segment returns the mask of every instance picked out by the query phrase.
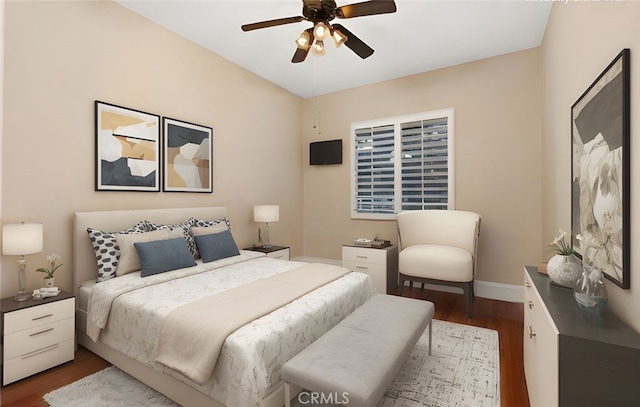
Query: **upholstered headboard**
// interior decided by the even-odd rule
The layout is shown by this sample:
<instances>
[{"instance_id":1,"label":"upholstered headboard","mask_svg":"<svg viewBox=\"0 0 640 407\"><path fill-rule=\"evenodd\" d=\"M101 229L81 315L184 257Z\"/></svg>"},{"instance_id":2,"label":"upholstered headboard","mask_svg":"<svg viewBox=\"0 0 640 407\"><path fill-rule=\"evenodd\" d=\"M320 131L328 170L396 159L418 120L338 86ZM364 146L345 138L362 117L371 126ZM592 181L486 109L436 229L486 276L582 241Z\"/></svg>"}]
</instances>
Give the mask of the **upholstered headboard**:
<instances>
[{"instance_id":1,"label":"upholstered headboard","mask_svg":"<svg viewBox=\"0 0 640 407\"><path fill-rule=\"evenodd\" d=\"M225 207L198 207L194 208L178 208L110 211L88 212L79 212L74 214L73 268L74 272L73 289L76 296L79 287L83 282L97 278L97 269L96 258L87 231L89 227L105 231L117 231L131 227L140 221L145 220L155 223L170 224L180 223L190 217L210 220L225 217L227 212Z\"/></svg>"}]
</instances>

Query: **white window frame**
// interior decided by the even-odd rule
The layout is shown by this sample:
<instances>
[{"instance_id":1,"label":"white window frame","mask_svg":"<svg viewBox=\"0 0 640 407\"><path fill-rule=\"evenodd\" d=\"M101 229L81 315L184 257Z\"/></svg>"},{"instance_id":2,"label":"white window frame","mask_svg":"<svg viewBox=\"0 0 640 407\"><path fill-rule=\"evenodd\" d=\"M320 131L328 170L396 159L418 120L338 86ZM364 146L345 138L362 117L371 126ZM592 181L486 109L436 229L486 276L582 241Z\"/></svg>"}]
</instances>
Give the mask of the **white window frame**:
<instances>
[{"instance_id":1,"label":"white window frame","mask_svg":"<svg viewBox=\"0 0 640 407\"><path fill-rule=\"evenodd\" d=\"M455 108L445 108L437 110L407 115L352 123L350 136L351 178L351 219L390 220L396 220L396 214L402 211L402 164L400 155L401 149L401 124L416 121L424 121L447 117L447 148L448 192L447 209L455 209L455 153L454 149L455 131ZM357 212L356 181L357 160L356 153L356 130L361 128L387 126L394 126L394 212L387 214L383 213Z\"/></svg>"}]
</instances>

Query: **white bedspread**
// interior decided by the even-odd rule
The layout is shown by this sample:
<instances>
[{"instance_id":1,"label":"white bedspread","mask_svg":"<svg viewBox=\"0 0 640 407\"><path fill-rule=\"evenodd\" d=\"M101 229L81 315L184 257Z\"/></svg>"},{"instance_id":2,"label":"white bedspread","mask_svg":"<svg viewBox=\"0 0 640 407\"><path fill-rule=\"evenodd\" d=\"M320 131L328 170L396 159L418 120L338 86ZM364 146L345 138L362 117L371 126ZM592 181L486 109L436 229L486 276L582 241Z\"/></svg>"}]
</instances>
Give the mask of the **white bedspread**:
<instances>
[{"instance_id":1,"label":"white bedspread","mask_svg":"<svg viewBox=\"0 0 640 407\"><path fill-rule=\"evenodd\" d=\"M281 365L334 326L372 296L374 292L369 277L361 273L351 273L310 293L295 301L240 328L227 337L212 376L206 384L199 385L161 365L154 362L162 318L177 307L227 289L298 267L305 263L281 261L241 251L241 255L224 262L233 264L223 267L218 264L199 264L194 267L164 274L178 274L186 277L170 280L165 275L160 282L141 282L133 276L128 279L137 289L133 289L123 280L127 275L95 285L96 299L92 293L89 307L91 320L101 323L106 314L100 340L109 346L139 361L178 378L227 406L254 406L279 383ZM106 312L107 298L113 299ZM202 271L213 266L213 271Z\"/></svg>"}]
</instances>

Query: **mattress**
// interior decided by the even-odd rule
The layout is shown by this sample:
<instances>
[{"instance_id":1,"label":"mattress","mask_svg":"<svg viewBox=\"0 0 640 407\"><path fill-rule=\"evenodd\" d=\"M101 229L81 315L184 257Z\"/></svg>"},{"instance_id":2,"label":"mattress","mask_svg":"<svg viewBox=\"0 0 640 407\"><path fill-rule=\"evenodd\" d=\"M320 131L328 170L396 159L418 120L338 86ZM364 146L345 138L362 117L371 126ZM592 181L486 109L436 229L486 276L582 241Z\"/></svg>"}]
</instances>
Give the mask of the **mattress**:
<instances>
[{"instance_id":1,"label":"mattress","mask_svg":"<svg viewBox=\"0 0 640 407\"><path fill-rule=\"evenodd\" d=\"M88 303L93 287L96 283L95 279L87 282L82 283L79 288L77 298L77 308L82 311L87 312L88 308ZM84 327L82 327L82 331L85 331Z\"/></svg>"},{"instance_id":2,"label":"mattress","mask_svg":"<svg viewBox=\"0 0 640 407\"><path fill-rule=\"evenodd\" d=\"M180 271L181 277L115 295L108 312L108 319L100 335L101 342L130 357L157 370L173 376L223 404L230 406L257 406L261 398L272 391L280 382L280 369L284 363L334 326L370 298L374 293L371 281L366 274L352 272L240 328L227 337L210 380L205 385L199 385L155 362L155 353L158 341L158 334L163 316L179 306L236 286L298 267L305 263L277 260L264 256L249 258L244 257L241 261L206 270L204 265L197 264L195 273ZM80 289L78 295L79 308L88 310L94 293L108 289L109 285L86 283ZM127 275L117 278L123 287L128 280L134 281L136 277Z\"/></svg>"}]
</instances>

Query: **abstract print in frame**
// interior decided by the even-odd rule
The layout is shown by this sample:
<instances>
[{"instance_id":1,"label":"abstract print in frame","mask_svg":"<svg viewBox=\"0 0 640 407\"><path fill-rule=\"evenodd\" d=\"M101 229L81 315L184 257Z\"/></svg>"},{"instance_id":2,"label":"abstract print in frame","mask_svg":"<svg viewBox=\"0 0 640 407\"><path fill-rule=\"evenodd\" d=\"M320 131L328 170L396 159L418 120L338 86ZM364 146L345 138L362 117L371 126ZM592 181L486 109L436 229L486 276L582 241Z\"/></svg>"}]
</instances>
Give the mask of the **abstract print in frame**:
<instances>
[{"instance_id":1,"label":"abstract print in frame","mask_svg":"<svg viewBox=\"0 0 640 407\"><path fill-rule=\"evenodd\" d=\"M156 192L160 190L159 171L160 116L118 106L103 102L95 101L96 137L96 191L147 191Z\"/></svg>"},{"instance_id":2,"label":"abstract print in frame","mask_svg":"<svg viewBox=\"0 0 640 407\"><path fill-rule=\"evenodd\" d=\"M630 49L624 49L580 97L571 108L572 121L572 177L571 210L572 246L586 263L602 268L606 278L622 288L630 288L630 146Z\"/></svg>"},{"instance_id":3,"label":"abstract print in frame","mask_svg":"<svg viewBox=\"0 0 640 407\"><path fill-rule=\"evenodd\" d=\"M164 151L164 167L163 190L169 192L213 192L212 185L212 128L165 117L163 117Z\"/></svg>"}]
</instances>

